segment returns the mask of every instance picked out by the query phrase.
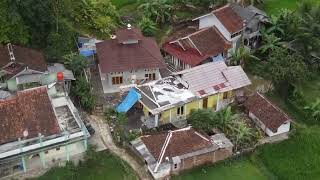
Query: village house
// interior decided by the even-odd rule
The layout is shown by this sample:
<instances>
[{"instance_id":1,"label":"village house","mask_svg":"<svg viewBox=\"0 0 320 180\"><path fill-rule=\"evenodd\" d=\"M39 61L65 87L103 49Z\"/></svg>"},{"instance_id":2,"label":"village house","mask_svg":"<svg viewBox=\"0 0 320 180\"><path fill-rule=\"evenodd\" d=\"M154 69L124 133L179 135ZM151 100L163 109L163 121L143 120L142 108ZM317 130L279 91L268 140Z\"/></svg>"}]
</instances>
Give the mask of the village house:
<instances>
[{"instance_id":1,"label":"village house","mask_svg":"<svg viewBox=\"0 0 320 180\"><path fill-rule=\"evenodd\" d=\"M15 94L10 95L0 100L0 130L1 134L0 139L0 177L7 176L16 173L26 172L29 170L43 168L70 160L72 158L77 156L86 151L87 147L87 139L90 135L87 130L77 110L70 99L65 93L63 89L63 82L59 82L53 86L43 86L20 91Z\"/></svg>"},{"instance_id":2,"label":"village house","mask_svg":"<svg viewBox=\"0 0 320 180\"><path fill-rule=\"evenodd\" d=\"M127 112L130 108L136 104L135 108L141 108L144 113L142 119L143 123L149 128L157 127L157 126L169 123L176 124L185 123L191 111L198 109L211 109L217 111L225 107L233 101L235 96L242 96L243 88L251 84L249 79L241 67L241 66L228 66L222 61L207 63L196 67L172 74L171 76L137 86L130 91L127 97L118 107L117 110L121 112Z\"/></svg>"},{"instance_id":3,"label":"village house","mask_svg":"<svg viewBox=\"0 0 320 180\"><path fill-rule=\"evenodd\" d=\"M64 82L66 83L66 87L70 88L71 81L75 79L72 71L66 69L63 65L58 63L48 66L45 60L44 56L41 52L36 50L15 45L7 44L7 46L0 45L0 90L4 90L14 92L19 90L23 90L28 88L51 84L52 83L57 81L57 75L59 72L64 74Z\"/></svg>"},{"instance_id":4,"label":"village house","mask_svg":"<svg viewBox=\"0 0 320 180\"><path fill-rule=\"evenodd\" d=\"M132 148L146 163L149 171L153 178L158 179L167 177L171 174L177 174L182 171L196 167L201 165L213 163L230 157L232 153L233 144L226 138L224 134L217 134L210 136L199 132L190 127L175 130L156 133L155 134L145 135L131 142Z\"/></svg>"},{"instance_id":5,"label":"village house","mask_svg":"<svg viewBox=\"0 0 320 180\"><path fill-rule=\"evenodd\" d=\"M177 32L171 36L171 40L163 45L162 49L165 55L167 61L171 65L177 70L181 70L188 69L195 66L209 62L218 61L224 61L227 55L228 51L232 46L231 42L227 41L215 26L209 27L199 30L193 27L188 27ZM191 31L196 30L195 32L190 33L190 28ZM189 33L191 34L184 34Z\"/></svg>"},{"instance_id":6,"label":"village house","mask_svg":"<svg viewBox=\"0 0 320 180\"><path fill-rule=\"evenodd\" d=\"M212 61L226 61L239 46L241 36L244 28L244 22L238 14L232 9L230 5L226 5L207 14L193 19L192 22L187 22L183 25L177 28L177 29L162 46L162 50L164 53L167 63L175 69L179 71Z\"/></svg>"},{"instance_id":7,"label":"village house","mask_svg":"<svg viewBox=\"0 0 320 180\"><path fill-rule=\"evenodd\" d=\"M239 15L234 11L230 5L231 4L228 4L224 6L214 10L212 12L196 18L192 20L194 21L198 21L198 25L199 29L215 26L219 31L227 40L232 42L232 48L228 51L228 55L225 57L230 57L232 52L236 52L234 51L239 47L241 40L241 36L245 27L245 23Z\"/></svg>"},{"instance_id":8,"label":"village house","mask_svg":"<svg viewBox=\"0 0 320 180\"><path fill-rule=\"evenodd\" d=\"M165 68L165 64L159 48L154 38L144 37L138 28L133 28L129 24L127 28L118 29L115 36L110 39L96 44L98 63L99 61L99 69L104 93L113 93L121 91L119 87L132 84L139 84L147 81L160 79L160 73L158 69Z\"/></svg>"},{"instance_id":9,"label":"village house","mask_svg":"<svg viewBox=\"0 0 320 180\"><path fill-rule=\"evenodd\" d=\"M270 23L270 22L269 18L266 13L252 5L245 7L240 6L239 4L233 3L232 5L231 3L231 8L244 20L245 24L245 29L243 33L243 37L244 45L250 48L251 49L257 48L259 45L261 41L262 36L261 31L266 25Z\"/></svg>"},{"instance_id":10,"label":"village house","mask_svg":"<svg viewBox=\"0 0 320 180\"><path fill-rule=\"evenodd\" d=\"M290 125L291 119L278 107L261 94L258 92L252 96L248 98L244 104L245 106L249 116L256 124L258 126L269 136L274 136L282 134L287 133L290 131Z\"/></svg>"}]
</instances>

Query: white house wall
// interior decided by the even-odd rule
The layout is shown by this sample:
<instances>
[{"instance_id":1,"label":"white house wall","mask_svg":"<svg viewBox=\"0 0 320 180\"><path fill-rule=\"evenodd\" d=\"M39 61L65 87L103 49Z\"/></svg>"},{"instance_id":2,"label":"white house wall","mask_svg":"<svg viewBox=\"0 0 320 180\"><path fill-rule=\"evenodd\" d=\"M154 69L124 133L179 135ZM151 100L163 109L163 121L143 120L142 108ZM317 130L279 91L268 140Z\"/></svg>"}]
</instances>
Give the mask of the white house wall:
<instances>
[{"instance_id":1,"label":"white house wall","mask_svg":"<svg viewBox=\"0 0 320 180\"><path fill-rule=\"evenodd\" d=\"M100 74L103 87L104 93L115 93L120 91L120 86L128 85L132 84L132 79L135 75L135 79L138 80L142 80L146 78L145 75L146 74L151 74L155 73L155 77L156 79L160 79L161 78L159 68L154 68L156 69L143 69L128 71L124 72L112 73L105 74L100 71ZM112 77L118 77L121 76L123 77L123 82L122 84L114 85L112 83Z\"/></svg>"},{"instance_id":2,"label":"white house wall","mask_svg":"<svg viewBox=\"0 0 320 180\"><path fill-rule=\"evenodd\" d=\"M199 29L202 29L208 27L216 26L217 28L223 35L228 41L231 41L231 35L227 29L224 26L218 19L214 14L209 14L211 15L205 16L199 19Z\"/></svg>"},{"instance_id":3,"label":"white house wall","mask_svg":"<svg viewBox=\"0 0 320 180\"><path fill-rule=\"evenodd\" d=\"M290 121L289 121L285 124L283 124L278 128L276 133L273 132L262 123L253 113L249 112L249 117L264 131L267 135L271 137L272 136L278 135L284 133L286 133L290 131Z\"/></svg>"},{"instance_id":4,"label":"white house wall","mask_svg":"<svg viewBox=\"0 0 320 180\"><path fill-rule=\"evenodd\" d=\"M290 128L290 122L285 123L287 124L282 124L278 129L276 133L274 133L269 129L267 127L266 131L266 134L269 136L273 136L278 135L280 134L289 132Z\"/></svg>"}]
</instances>

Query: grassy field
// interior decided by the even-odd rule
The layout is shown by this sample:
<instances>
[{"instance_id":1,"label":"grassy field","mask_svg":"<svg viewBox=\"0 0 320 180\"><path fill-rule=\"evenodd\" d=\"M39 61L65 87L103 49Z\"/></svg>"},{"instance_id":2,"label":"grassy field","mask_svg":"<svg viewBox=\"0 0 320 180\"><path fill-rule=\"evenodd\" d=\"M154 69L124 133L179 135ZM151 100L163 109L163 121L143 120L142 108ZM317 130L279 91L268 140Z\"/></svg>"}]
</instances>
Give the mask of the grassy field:
<instances>
[{"instance_id":1,"label":"grassy field","mask_svg":"<svg viewBox=\"0 0 320 180\"><path fill-rule=\"evenodd\" d=\"M299 128L298 132L295 136L284 142L277 144L266 145L257 150L257 155L261 160L271 173L272 172L278 179L285 180L320 179L320 170L319 166L320 162L320 129L317 125L313 127L307 127Z\"/></svg>"},{"instance_id":2,"label":"grassy field","mask_svg":"<svg viewBox=\"0 0 320 180\"><path fill-rule=\"evenodd\" d=\"M173 179L176 180L204 180L208 179L227 180L267 180L268 178L253 164L247 159L239 159L241 160L237 160L221 163L215 166L211 166L195 169L183 174L184 175L174 177Z\"/></svg>"},{"instance_id":3,"label":"grassy field","mask_svg":"<svg viewBox=\"0 0 320 180\"><path fill-rule=\"evenodd\" d=\"M37 179L39 180L104 180L108 179L113 180L123 180L121 179L130 180L137 180L138 178L136 177L134 172L128 164L108 152L101 152L97 155L99 155L99 160L92 162L85 162L80 165L76 167L72 166L62 167L53 168L42 176Z\"/></svg>"},{"instance_id":4,"label":"grassy field","mask_svg":"<svg viewBox=\"0 0 320 180\"><path fill-rule=\"evenodd\" d=\"M264 7L265 11L270 15L276 15L279 11L280 9L284 8L292 10L295 10L297 7L299 2L303 1L301 0L265 0ZM320 3L320 1L318 0L309 0L315 3Z\"/></svg>"}]
</instances>

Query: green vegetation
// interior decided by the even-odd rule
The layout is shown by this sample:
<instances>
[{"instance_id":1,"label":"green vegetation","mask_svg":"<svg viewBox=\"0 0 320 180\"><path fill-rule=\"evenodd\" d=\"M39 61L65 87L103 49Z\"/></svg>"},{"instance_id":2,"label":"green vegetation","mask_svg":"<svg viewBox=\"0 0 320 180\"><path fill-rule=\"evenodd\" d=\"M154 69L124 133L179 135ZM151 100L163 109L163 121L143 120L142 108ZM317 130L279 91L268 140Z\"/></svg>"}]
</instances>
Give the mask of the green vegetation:
<instances>
[{"instance_id":1,"label":"green vegetation","mask_svg":"<svg viewBox=\"0 0 320 180\"><path fill-rule=\"evenodd\" d=\"M259 136L259 132L249 126L241 116L231 111L231 107L230 106L225 109L215 112L209 109L201 109L194 111L192 111L188 120L194 128L208 132L210 132L213 128L218 129L225 133L228 138L232 141L235 146L235 151L241 148L245 148L254 144Z\"/></svg>"},{"instance_id":2,"label":"green vegetation","mask_svg":"<svg viewBox=\"0 0 320 180\"><path fill-rule=\"evenodd\" d=\"M264 6L265 11L270 15L274 15L278 14L280 9L284 8L292 10L295 10L297 8L297 4L299 0L266 0Z\"/></svg>"},{"instance_id":3,"label":"green vegetation","mask_svg":"<svg viewBox=\"0 0 320 180\"><path fill-rule=\"evenodd\" d=\"M238 160L236 160L223 162L218 164L214 166L210 166L199 168L194 169L185 173L180 176L177 176L172 179L177 180L200 180L204 179L235 180L268 180L267 176L262 173L256 166L247 159L246 158L242 158Z\"/></svg>"},{"instance_id":4,"label":"green vegetation","mask_svg":"<svg viewBox=\"0 0 320 180\"><path fill-rule=\"evenodd\" d=\"M115 7L119 9L125 6L133 4L137 2L137 0L111 0L111 2L112 2L114 6L117 6Z\"/></svg>"},{"instance_id":5,"label":"green vegetation","mask_svg":"<svg viewBox=\"0 0 320 180\"><path fill-rule=\"evenodd\" d=\"M296 134L288 140L278 144L274 144L266 145L258 149L257 154L258 156L269 170L277 177L282 180L311 179L320 179L320 170L318 166L320 162L320 154L318 153L320 150L320 141L319 137L320 133L320 129L318 125L313 127L309 126L310 127L299 127Z\"/></svg>"},{"instance_id":6,"label":"green vegetation","mask_svg":"<svg viewBox=\"0 0 320 180\"><path fill-rule=\"evenodd\" d=\"M128 164L117 157L108 152L100 152L95 154L96 157L87 160L81 163L77 166L72 165L74 164L69 164L65 167L57 167L53 168L46 173L42 176L36 179L41 180L86 180L90 179L94 180L117 179L136 180L138 179L133 170Z\"/></svg>"}]
</instances>

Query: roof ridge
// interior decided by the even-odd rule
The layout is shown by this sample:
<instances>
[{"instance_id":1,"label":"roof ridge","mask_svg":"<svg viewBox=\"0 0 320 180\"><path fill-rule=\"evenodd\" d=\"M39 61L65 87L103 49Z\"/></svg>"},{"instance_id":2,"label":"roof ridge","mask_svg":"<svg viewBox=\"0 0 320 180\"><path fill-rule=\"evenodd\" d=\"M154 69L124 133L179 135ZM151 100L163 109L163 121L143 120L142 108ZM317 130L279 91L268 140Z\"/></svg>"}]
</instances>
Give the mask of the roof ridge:
<instances>
[{"instance_id":1,"label":"roof ridge","mask_svg":"<svg viewBox=\"0 0 320 180\"><path fill-rule=\"evenodd\" d=\"M257 91L257 94L267 102L274 108L281 113L283 113L284 114L286 118L290 119L290 117L278 107L275 105L265 97Z\"/></svg>"}]
</instances>

